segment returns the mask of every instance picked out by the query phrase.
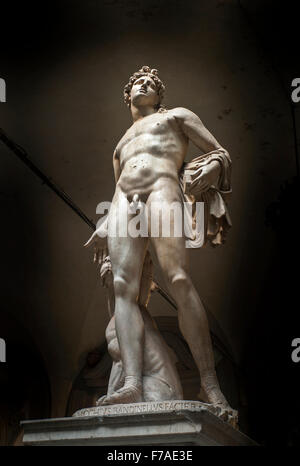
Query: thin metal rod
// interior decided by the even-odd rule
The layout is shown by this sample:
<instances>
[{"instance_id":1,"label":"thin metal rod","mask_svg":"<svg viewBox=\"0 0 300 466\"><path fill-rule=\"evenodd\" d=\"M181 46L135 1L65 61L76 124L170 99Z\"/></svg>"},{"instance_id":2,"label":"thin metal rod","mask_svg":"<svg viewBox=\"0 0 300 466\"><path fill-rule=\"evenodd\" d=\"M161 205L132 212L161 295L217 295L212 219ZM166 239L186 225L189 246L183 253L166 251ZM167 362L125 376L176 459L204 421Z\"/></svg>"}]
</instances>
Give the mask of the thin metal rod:
<instances>
[{"instance_id":1,"label":"thin metal rod","mask_svg":"<svg viewBox=\"0 0 300 466\"><path fill-rule=\"evenodd\" d=\"M21 161L37 176L42 180L43 184L45 184L53 191L79 216L80 216L94 231L96 227L92 220L91 220L82 212L68 195L57 185L48 177L30 160L26 151L20 146L12 141L5 133L1 127L0 129L0 139Z\"/></svg>"},{"instance_id":2,"label":"thin metal rod","mask_svg":"<svg viewBox=\"0 0 300 466\"><path fill-rule=\"evenodd\" d=\"M177 306L175 302L173 300L163 288L154 280L153 279L154 286L155 284L155 289L173 308L174 309L177 311Z\"/></svg>"}]
</instances>

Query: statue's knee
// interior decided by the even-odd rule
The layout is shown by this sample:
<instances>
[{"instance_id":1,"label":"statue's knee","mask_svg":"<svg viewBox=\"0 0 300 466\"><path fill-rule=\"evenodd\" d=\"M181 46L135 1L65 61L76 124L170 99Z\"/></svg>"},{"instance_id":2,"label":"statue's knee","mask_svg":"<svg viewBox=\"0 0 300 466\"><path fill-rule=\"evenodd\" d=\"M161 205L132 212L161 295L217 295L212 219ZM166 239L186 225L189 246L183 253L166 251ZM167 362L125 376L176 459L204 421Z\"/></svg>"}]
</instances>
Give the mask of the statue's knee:
<instances>
[{"instance_id":1,"label":"statue's knee","mask_svg":"<svg viewBox=\"0 0 300 466\"><path fill-rule=\"evenodd\" d=\"M136 300L138 294L139 288L138 286L131 281L131 282L123 277L117 275L114 279L114 288L115 296L118 298L124 298L129 299Z\"/></svg>"},{"instance_id":2,"label":"statue's knee","mask_svg":"<svg viewBox=\"0 0 300 466\"><path fill-rule=\"evenodd\" d=\"M122 296L125 292L128 284L125 278L124 278L120 276L115 276L114 279L114 291L116 296Z\"/></svg>"},{"instance_id":3,"label":"statue's knee","mask_svg":"<svg viewBox=\"0 0 300 466\"><path fill-rule=\"evenodd\" d=\"M188 276L184 270L180 270L176 272L169 275L169 281L172 287L185 287L189 285L189 280Z\"/></svg>"}]
</instances>

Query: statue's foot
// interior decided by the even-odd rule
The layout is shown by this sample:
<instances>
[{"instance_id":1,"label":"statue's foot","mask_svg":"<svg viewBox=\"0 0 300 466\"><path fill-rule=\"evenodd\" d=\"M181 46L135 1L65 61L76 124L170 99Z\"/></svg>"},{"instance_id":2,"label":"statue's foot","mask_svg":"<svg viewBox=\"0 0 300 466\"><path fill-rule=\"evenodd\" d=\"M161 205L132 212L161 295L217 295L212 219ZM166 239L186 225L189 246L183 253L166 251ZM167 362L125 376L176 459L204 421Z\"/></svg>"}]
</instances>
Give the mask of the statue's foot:
<instances>
[{"instance_id":1,"label":"statue's foot","mask_svg":"<svg viewBox=\"0 0 300 466\"><path fill-rule=\"evenodd\" d=\"M238 411L231 408L229 404L226 402L225 404L221 402L220 403L212 404L215 409L216 407L218 417L220 417L223 421L227 422L235 428L238 428Z\"/></svg>"},{"instance_id":2,"label":"statue's foot","mask_svg":"<svg viewBox=\"0 0 300 466\"><path fill-rule=\"evenodd\" d=\"M102 396L96 403L97 406L117 404L137 403L143 401L142 392L142 384L136 384L128 382L125 377L125 383L123 387L109 395Z\"/></svg>"},{"instance_id":3,"label":"statue's foot","mask_svg":"<svg viewBox=\"0 0 300 466\"><path fill-rule=\"evenodd\" d=\"M222 393L218 388L206 391L201 388L198 398L206 403L210 404L216 411L216 415L222 419L223 421L227 422L235 428L238 428L238 411L233 409L231 407Z\"/></svg>"}]
</instances>

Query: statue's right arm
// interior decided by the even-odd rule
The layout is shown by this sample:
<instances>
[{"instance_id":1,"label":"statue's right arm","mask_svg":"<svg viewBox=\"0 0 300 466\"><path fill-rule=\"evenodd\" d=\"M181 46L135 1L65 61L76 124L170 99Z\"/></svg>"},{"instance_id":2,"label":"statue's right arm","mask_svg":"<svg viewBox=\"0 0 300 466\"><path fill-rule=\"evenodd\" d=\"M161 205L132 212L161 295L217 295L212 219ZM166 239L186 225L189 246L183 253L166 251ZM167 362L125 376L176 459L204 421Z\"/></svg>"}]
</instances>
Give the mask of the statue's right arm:
<instances>
[{"instance_id":1,"label":"statue's right arm","mask_svg":"<svg viewBox=\"0 0 300 466\"><path fill-rule=\"evenodd\" d=\"M106 237L107 236L103 237L104 233L107 229L107 218L106 221L102 223L98 229L96 229L92 235L85 244L84 246L89 246L94 245L95 249L96 249L95 253L96 261L94 256L94 262L97 262L100 257L99 252L102 250L106 249ZM117 149L115 149L113 155L113 164L115 179L116 185L121 173L120 160ZM101 234L99 235L101 229Z\"/></svg>"},{"instance_id":2,"label":"statue's right arm","mask_svg":"<svg viewBox=\"0 0 300 466\"><path fill-rule=\"evenodd\" d=\"M106 236L104 236L104 231L107 230L107 218L106 221L101 224L99 228L95 230L93 234L85 244L84 246L88 247L89 246L94 245L95 249L95 253L94 262L98 262L100 258L100 251L106 250ZM113 155L113 167L114 171L115 183L117 184L119 178L121 173L121 170L119 156L117 149L115 149ZM101 229L101 234L99 235Z\"/></svg>"},{"instance_id":3,"label":"statue's right arm","mask_svg":"<svg viewBox=\"0 0 300 466\"><path fill-rule=\"evenodd\" d=\"M113 167L114 171L115 183L117 184L118 181L121 173L120 160L119 155L117 151L117 149L115 149L113 156Z\"/></svg>"}]
</instances>

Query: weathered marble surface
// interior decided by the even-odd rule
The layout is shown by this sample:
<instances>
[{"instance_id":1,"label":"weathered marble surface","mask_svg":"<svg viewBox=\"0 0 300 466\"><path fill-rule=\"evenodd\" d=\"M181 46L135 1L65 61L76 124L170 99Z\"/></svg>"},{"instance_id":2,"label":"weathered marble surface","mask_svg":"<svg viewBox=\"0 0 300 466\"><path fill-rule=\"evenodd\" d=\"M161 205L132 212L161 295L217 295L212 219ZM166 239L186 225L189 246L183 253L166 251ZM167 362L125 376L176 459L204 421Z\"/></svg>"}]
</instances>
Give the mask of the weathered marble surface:
<instances>
[{"instance_id":1,"label":"weathered marble surface","mask_svg":"<svg viewBox=\"0 0 300 466\"><path fill-rule=\"evenodd\" d=\"M216 409L196 401L173 400L161 402L148 402L109 406L100 406L77 411L71 418L66 418L26 421L22 422L24 430L24 445L97 445L116 446L129 445L133 446L141 445L182 446L186 445L215 446L223 446L256 445L253 441L245 435L223 421L211 411Z\"/></svg>"}]
</instances>

